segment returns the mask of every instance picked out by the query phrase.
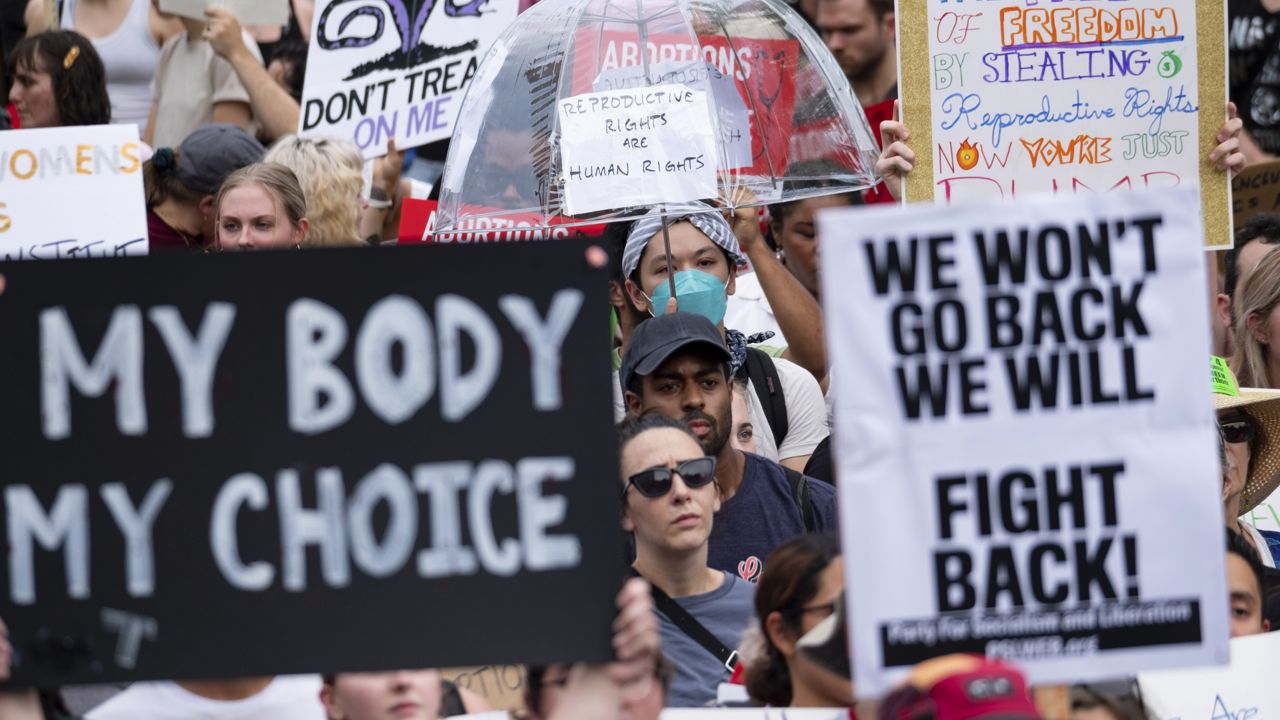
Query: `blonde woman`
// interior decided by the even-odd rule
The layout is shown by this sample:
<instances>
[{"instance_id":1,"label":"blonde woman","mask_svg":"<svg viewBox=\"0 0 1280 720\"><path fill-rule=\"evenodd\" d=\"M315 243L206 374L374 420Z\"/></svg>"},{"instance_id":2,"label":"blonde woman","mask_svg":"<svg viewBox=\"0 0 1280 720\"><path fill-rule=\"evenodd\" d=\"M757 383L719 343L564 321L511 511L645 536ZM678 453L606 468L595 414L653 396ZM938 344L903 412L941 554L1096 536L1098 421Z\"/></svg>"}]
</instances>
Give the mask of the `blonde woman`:
<instances>
[{"instance_id":1,"label":"blonde woman","mask_svg":"<svg viewBox=\"0 0 1280 720\"><path fill-rule=\"evenodd\" d=\"M321 138L300 138L292 135L281 138L268 151L265 161L284 165L294 171L301 182L307 202L311 227L305 243L307 247L363 246L365 242L359 231L361 212L364 204L361 198L363 161L357 147L349 141Z\"/></svg>"},{"instance_id":2,"label":"blonde woman","mask_svg":"<svg viewBox=\"0 0 1280 720\"><path fill-rule=\"evenodd\" d=\"M1235 295L1238 306L1235 323L1236 350L1231 364L1241 387L1280 388L1280 313L1275 312L1280 303L1280 255L1272 251L1263 258Z\"/></svg>"},{"instance_id":3,"label":"blonde woman","mask_svg":"<svg viewBox=\"0 0 1280 720\"><path fill-rule=\"evenodd\" d=\"M243 251L299 248L307 238L310 226L304 193L294 172L281 164L262 163L245 167L231 174L222 185L217 197L215 214L219 249L225 251Z\"/></svg>"}]
</instances>

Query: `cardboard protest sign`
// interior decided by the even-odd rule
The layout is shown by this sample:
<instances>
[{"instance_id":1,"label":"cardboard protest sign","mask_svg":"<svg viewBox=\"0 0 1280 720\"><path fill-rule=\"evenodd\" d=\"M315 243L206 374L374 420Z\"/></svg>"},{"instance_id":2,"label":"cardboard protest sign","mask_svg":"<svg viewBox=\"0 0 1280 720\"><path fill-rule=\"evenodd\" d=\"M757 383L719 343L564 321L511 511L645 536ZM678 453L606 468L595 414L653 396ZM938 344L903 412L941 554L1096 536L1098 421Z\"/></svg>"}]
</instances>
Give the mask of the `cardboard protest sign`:
<instances>
[{"instance_id":1,"label":"cardboard protest sign","mask_svg":"<svg viewBox=\"0 0 1280 720\"><path fill-rule=\"evenodd\" d=\"M695 201L717 196L717 144L711 125L707 93L675 84L581 94L558 101L558 118L563 133L560 146L566 213L576 216L598 211L633 206Z\"/></svg>"},{"instance_id":2,"label":"cardboard protest sign","mask_svg":"<svg viewBox=\"0 0 1280 720\"><path fill-rule=\"evenodd\" d=\"M0 257L6 260L111 257L146 254L148 246L140 143L135 125L110 125L9 131L0 133ZM74 204L74 212L58 211Z\"/></svg>"},{"instance_id":3,"label":"cardboard protest sign","mask_svg":"<svg viewBox=\"0 0 1280 720\"><path fill-rule=\"evenodd\" d=\"M211 7L225 7L232 11L242 24L253 25L271 25L282 26L288 23L290 17L289 0L160 0L160 11L201 20L206 20L205 9Z\"/></svg>"},{"instance_id":4,"label":"cardboard protest sign","mask_svg":"<svg viewBox=\"0 0 1280 720\"><path fill-rule=\"evenodd\" d=\"M1273 213L1280 212L1280 161L1250 165L1232 179L1233 226L1238 229L1253 216L1262 213Z\"/></svg>"},{"instance_id":5,"label":"cardboard protest sign","mask_svg":"<svg viewBox=\"0 0 1280 720\"><path fill-rule=\"evenodd\" d=\"M583 243L559 242L492 247L290 252L16 264L6 268L0 327L10 349L0 356L0 431L8 440L0 464L0 610L16 652L15 682L44 686L82 682L608 659L615 593L622 578L609 367L600 344L609 321L604 305L587 301L605 277L585 264Z\"/></svg>"},{"instance_id":6,"label":"cardboard protest sign","mask_svg":"<svg viewBox=\"0 0 1280 720\"><path fill-rule=\"evenodd\" d=\"M456 668L440 670L442 677L465 689L478 694L492 707L511 712L522 712L525 706L525 694L527 687L527 671L524 665L492 665L470 668Z\"/></svg>"},{"instance_id":7,"label":"cardboard protest sign","mask_svg":"<svg viewBox=\"0 0 1280 720\"><path fill-rule=\"evenodd\" d=\"M527 218L511 217L484 217L462 221L458 232L436 232L438 201L405 199L402 205L398 244L460 244L551 240L575 238L596 237L603 233L604 225L587 225L575 224L571 227L563 226L576 221L561 217L553 217L546 224L543 217L530 214Z\"/></svg>"},{"instance_id":8,"label":"cardboard protest sign","mask_svg":"<svg viewBox=\"0 0 1280 720\"><path fill-rule=\"evenodd\" d=\"M1230 666L1144 673L1138 676L1144 702L1161 718L1190 720L1200 718L1208 720L1262 720L1280 716L1280 693L1276 692L1275 669L1280 661L1280 634L1274 633L1234 638L1230 642Z\"/></svg>"},{"instance_id":9,"label":"cardboard protest sign","mask_svg":"<svg viewBox=\"0 0 1280 720\"><path fill-rule=\"evenodd\" d=\"M912 131L918 162L907 182L908 200L949 202L1021 197L1034 193L1103 193L1132 189L1199 186L1208 248L1230 244L1229 180L1206 161L1225 117L1226 87L1225 2L1183 0L1144 0L1099 4L985 3L961 6L942 0L897 3L901 69L900 82L904 121Z\"/></svg>"},{"instance_id":10,"label":"cardboard protest sign","mask_svg":"<svg viewBox=\"0 0 1280 720\"><path fill-rule=\"evenodd\" d=\"M300 120L300 135L338 137L353 140L367 158L384 155L388 141L394 138L400 150L451 137L463 94L476 73L481 59L500 33L516 18L517 0L480 0L460 5L449 0L317 0Z\"/></svg>"},{"instance_id":11,"label":"cardboard protest sign","mask_svg":"<svg viewBox=\"0 0 1280 720\"><path fill-rule=\"evenodd\" d=\"M849 579L856 688L861 694L880 694L911 665L934 656L967 651L1016 661L1036 683L1087 680L1146 669L1223 662L1228 638L1215 422L1205 364L1209 333L1202 301L1204 269L1194 193L1185 189L1150 193L1019 198L1016 203L824 211L818 218L824 266L844 269L824 276L823 295L830 353L845 362L834 400L841 486L841 524ZM1173 533L1165 515L1179 518Z\"/></svg>"}]
</instances>

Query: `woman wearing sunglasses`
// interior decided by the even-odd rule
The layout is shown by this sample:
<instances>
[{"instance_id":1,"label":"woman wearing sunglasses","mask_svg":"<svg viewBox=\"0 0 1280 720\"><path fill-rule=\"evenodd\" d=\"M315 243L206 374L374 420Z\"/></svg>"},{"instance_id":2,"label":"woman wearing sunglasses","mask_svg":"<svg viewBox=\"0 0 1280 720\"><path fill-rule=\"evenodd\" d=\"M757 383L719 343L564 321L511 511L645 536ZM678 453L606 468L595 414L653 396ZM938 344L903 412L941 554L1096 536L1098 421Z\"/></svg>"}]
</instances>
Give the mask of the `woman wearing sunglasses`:
<instances>
[{"instance_id":1,"label":"woman wearing sunglasses","mask_svg":"<svg viewBox=\"0 0 1280 720\"><path fill-rule=\"evenodd\" d=\"M663 415L629 419L619 426L623 513L622 528L633 535L635 544L634 570L652 584L664 655L676 666L667 700L667 706L704 706L716 700L718 684L727 681L736 662L736 649L753 613L754 586L731 574L708 567L708 544L714 515L720 508L719 491L715 479L715 458L705 456L694 435L682 423Z\"/></svg>"},{"instance_id":2,"label":"woman wearing sunglasses","mask_svg":"<svg viewBox=\"0 0 1280 720\"><path fill-rule=\"evenodd\" d=\"M779 547L767 559L757 589L755 604L764 652L750 659L745 676L748 693L754 701L773 707L852 707L854 702L849 674L838 674L799 650L801 639L837 612L837 603L843 602L844 577L838 538L832 533L801 536Z\"/></svg>"},{"instance_id":3,"label":"woman wearing sunglasses","mask_svg":"<svg viewBox=\"0 0 1280 720\"><path fill-rule=\"evenodd\" d=\"M1256 530L1251 521L1254 508L1268 499L1280 481L1280 391L1238 387L1234 376L1221 358L1213 358L1214 398L1222 447L1222 493L1224 516L1227 527L1246 538L1258 553L1266 567L1276 567L1276 554L1280 547L1280 534Z\"/></svg>"}]
</instances>

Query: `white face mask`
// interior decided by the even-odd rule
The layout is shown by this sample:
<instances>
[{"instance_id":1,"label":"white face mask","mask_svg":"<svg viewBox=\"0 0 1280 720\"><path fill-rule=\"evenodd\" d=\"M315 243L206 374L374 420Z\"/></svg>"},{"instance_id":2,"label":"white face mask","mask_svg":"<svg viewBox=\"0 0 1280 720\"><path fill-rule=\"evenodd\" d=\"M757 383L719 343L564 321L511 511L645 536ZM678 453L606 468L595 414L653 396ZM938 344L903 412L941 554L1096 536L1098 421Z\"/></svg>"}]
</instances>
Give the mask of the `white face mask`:
<instances>
[{"instance_id":1,"label":"white face mask","mask_svg":"<svg viewBox=\"0 0 1280 720\"><path fill-rule=\"evenodd\" d=\"M844 593L842 592L834 599L835 611L800 638L796 644L797 650L828 671L847 678L851 676L851 665L848 651L847 628Z\"/></svg>"}]
</instances>

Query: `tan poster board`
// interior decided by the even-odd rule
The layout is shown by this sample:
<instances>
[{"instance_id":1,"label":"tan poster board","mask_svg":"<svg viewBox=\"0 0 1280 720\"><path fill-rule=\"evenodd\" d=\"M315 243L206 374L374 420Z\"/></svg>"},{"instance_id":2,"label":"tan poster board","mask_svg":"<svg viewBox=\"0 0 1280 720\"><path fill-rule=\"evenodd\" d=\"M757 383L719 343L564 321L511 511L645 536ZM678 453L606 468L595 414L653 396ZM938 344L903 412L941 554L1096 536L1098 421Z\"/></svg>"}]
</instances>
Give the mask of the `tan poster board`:
<instances>
[{"instance_id":1,"label":"tan poster board","mask_svg":"<svg viewBox=\"0 0 1280 720\"><path fill-rule=\"evenodd\" d=\"M1232 180L1233 221L1236 228L1240 227L1249 219L1257 214L1267 212L1280 212L1280 161L1274 161L1249 166Z\"/></svg>"},{"instance_id":2,"label":"tan poster board","mask_svg":"<svg viewBox=\"0 0 1280 720\"><path fill-rule=\"evenodd\" d=\"M1225 3L1187 0L1134 0L1124 3L956 3L943 0L897 0L897 19L904 123L910 128L918 162L906 185L908 201L962 202L1013 198L1041 192L1091 193L1200 184L1206 248L1231 245L1230 183L1206 160L1225 117L1226 90Z\"/></svg>"}]
</instances>

